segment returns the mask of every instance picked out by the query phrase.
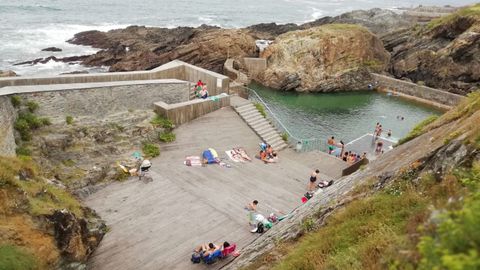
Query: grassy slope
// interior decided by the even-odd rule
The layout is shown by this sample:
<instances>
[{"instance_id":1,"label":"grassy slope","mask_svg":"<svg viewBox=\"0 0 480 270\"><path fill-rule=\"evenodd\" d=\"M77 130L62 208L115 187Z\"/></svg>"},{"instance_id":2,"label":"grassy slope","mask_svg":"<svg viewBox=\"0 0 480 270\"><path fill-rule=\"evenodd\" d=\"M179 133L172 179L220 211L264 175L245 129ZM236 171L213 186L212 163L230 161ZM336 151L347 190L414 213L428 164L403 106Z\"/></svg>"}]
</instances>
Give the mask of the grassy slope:
<instances>
[{"instance_id":1,"label":"grassy slope","mask_svg":"<svg viewBox=\"0 0 480 270\"><path fill-rule=\"evenodd\" d=\"M438 18L431 21L427 24L427 29L433 29L439 26L445 25L450 23L455 20L461 17L470 17L476 19L480 19L480 4L476 4L471 6L464 8L461 9L456 12L449 15Z\"/></svg>"},{"instance_id":2,"label":"grassy slope","mask_svg":"<svg viewBox=\"0 0 480 270\"><path fill-rule=\"evenodd\" d=\"M308 233L295 243L283 243L273 252L268 254L248 268L253 269L263 266L275 269L431 269L480 269L480 172L480 160L466 167L459 168L444 176L441 181L437 181L428 173L419 174L417 168L420 164L407 168L388 186L383 190L374 194L369 193L370 187L355 189L364 192L364 197L351 203L328 218L326 224L317 231ZM460 135L465 135L464 143L480 150L480 121L478 115L480 108L480 91L469 96L463 103L434 122L416 129L416 136L451 121L457 121L457 131L447 136L445 143ZM432 219L432 212L444 214L434 214Z\"/></svg>"},{"instance_id":3,"label":"grassy slope","mask_svg":"<svg viewBox=\"0 0 480 270\"><path fill-rule=\"evenodd\" d=\"M13 158L0 157L0 246L2 246L0 254L0 269L24 269L16 266L16 260L8 259L17 256L24 258L17 263L33 264L36 269L45 269L52 268L57 262L59 258L59 253L53 236L48 232L44 231L38 223L39 217L50 214L57 209L67 209L79 216L83 216L83 211L79 202L67 191L46 183L39 173L39 169L30 158L25 157Z\"/></svg>"}]
</instances>

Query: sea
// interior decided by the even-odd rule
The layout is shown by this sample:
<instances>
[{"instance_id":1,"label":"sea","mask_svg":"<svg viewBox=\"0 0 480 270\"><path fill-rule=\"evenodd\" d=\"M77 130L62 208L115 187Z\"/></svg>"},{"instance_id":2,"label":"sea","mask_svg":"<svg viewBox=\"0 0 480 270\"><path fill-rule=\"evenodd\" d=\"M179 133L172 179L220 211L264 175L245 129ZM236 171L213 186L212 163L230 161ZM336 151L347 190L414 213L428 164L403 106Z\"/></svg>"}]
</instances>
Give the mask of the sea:
<instances>
[{"instance_id":1,"label":"sea","mask_svg":"<svg viewBox=\"0 0 480 270\"><path fill-rule=\"evenodd\" d=\"M59 57L92 54L98 50L91 47L72 45L65 42L76 33L89 30L107 31L113 29L124 28L131 25L141 25L172 28L179 26L198 26L202 24L215 25L227 28L238 28L260 23L274 22L279 23L302 23L315 20L325 16L333 16L356 9L385 8L394 10L403 7L415 7L419 5L449 5L458 6L470 4L475 1L463 0L405 0L401 1L387 0L382 1L366 0L140 0L136 1L126 0L0 0L0 70L12 70L22 76L34 76L53 75L76 71L105 72L108 67L88 68L76 63L63 63L51 61L44 64L28 65L13 65L20 62L53 55ZM43 47L60 47L62 52L42 52Z\"/></svg>"}]
</instances>

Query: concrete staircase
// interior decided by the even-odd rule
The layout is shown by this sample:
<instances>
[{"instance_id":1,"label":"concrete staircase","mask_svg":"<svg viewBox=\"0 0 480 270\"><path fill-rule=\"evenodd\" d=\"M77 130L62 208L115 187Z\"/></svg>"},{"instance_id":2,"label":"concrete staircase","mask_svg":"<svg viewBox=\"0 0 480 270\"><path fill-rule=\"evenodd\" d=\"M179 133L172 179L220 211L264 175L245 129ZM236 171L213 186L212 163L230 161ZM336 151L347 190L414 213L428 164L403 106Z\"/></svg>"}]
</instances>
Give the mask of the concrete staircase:
<instances>
[{"instance_id":1,"label":"concrete staircase","mask_svg":"<svg viewBox=\"0 0 480 270\"><path fill-rule=\"evenodd\" d=\"M289 146L282 138L278 131L274 127L266 118L262 116L252 102L247 102L238 106L234 106L234 109L253 130L256 134L260 136L267 144L270 144L275 151L279 151Z\"/></svg>"}]
</instances>

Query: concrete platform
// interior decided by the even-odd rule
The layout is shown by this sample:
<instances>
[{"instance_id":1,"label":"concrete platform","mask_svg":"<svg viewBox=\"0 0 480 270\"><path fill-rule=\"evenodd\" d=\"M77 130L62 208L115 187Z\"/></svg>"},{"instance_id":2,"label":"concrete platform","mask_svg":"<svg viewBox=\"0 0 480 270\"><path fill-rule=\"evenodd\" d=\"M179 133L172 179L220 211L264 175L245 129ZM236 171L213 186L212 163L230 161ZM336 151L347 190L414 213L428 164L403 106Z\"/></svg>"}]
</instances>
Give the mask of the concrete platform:
<instances>
[{"instance_id":1,"label":"concrete platform","mask_svg":"<svg viewBox=\"0 0 480 270\"><path fill-rule=\"evenodd\" d=\"M367 154L367 158L370 160L376 159L378 155L375 154L376 144L379 140L383 142L383 151L386 152L392 149L396 142L390 139L382 137L374 138L373 134L366 134L346 144L345 147L346 151L353 151L359 154L366 152Z\"/></svg>"},{"instance_id":2,"label":"concrete platform","mask_svg":"<svg viewBox=\"0 0 480 270\"><path fill-rule=\"evenodd\" d=\"M323 174L321 178L330 179L339 177L347 164L322 152L298 153L289 148L279 153L280 158L278 164L265 164L256 158L252 162L236 163L229 160L224 151L236 146L243 146L252 159L257 152L260 139L231 108L227 107L199 118L176 129L177 141L161 147L161 156L153 160L151 172L154 182L146 183L133 179L124 182L114 183L87 198L86 204L96 210L106 221L110 229L88 263L89 269L218 269L226 262L221 262L208 266L191 264L189 258L194 247L199 244L212 241L219 243L225 240L237 244L239 248L246 246L258 236L249 232L247 213L243 208L247 203L255 199L259 200L259 212L267 215L272 212L287 213L300 205L300 200L305 192L310 172L318 167ZM188 167L182 164L186 155L199 155L205 149L210 147L215 148L223 160L232 166L230 168L213 165L202 167Z\"/></svg>"}]
</instances>

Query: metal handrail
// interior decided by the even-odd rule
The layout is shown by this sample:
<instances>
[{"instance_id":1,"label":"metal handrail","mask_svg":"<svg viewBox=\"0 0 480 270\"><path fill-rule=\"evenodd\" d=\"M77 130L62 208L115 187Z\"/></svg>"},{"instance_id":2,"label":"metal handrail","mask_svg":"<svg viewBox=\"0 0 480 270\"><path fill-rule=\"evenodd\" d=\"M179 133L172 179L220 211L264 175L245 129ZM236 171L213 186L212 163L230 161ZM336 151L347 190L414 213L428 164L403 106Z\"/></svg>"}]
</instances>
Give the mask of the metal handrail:
<instances>
[{"instance_id":1,"label":"metal handrail","mask_svg":"<svg viewBox=\"0 0 480 270\"><path fill-rule=\"evenodd\" d=\"M254 94L255 96L261 103L266 109L269 113L271 117L280 127L282 129L288 134L289 140L294 140L296 145L297 144L299 143L303 146L298 150L306 151L307 149L306 145L313 145L312 142L327 142L325 141L317 138L303 139L297 137L292 134L289 130L277 116L270 108L267 104L255 90L245 86L241 86L244 88L249 92ZM322 150L320 151L326 150L326 145L322 145L324 149L311 149L314 150Z\"/></svg>"}]
</instances>

